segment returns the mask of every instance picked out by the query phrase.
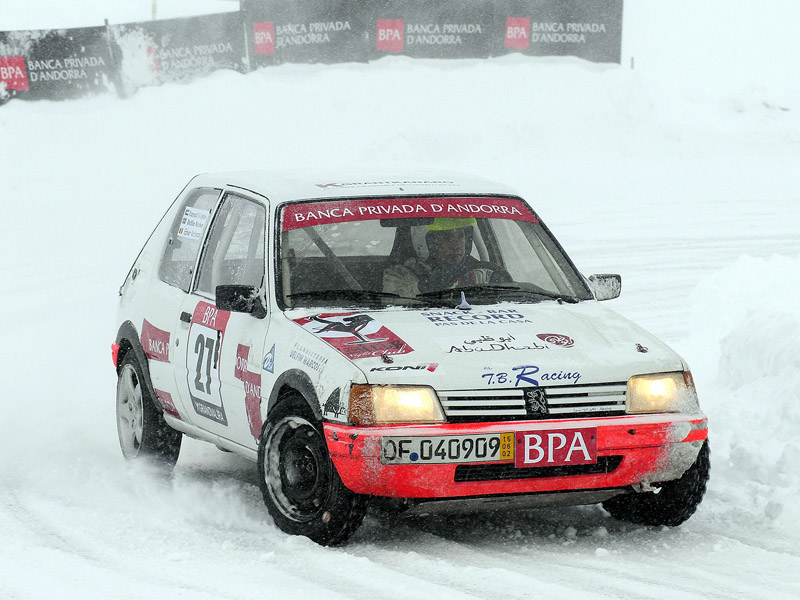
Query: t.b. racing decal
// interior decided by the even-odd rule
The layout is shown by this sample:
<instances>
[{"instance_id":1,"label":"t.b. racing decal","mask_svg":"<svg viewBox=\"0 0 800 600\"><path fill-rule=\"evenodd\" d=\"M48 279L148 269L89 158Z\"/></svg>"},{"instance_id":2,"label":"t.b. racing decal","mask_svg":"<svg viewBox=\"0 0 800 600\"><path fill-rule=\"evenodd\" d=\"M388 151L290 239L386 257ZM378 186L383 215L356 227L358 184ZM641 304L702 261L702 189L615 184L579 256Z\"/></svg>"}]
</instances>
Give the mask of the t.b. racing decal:
<instances>
[{"instance_id":1,"label":"t.b. racing decal","mask_svg":"<svg viewBox=\"0 0 800 600\"><path fill-rule=\"evenodd\" d=\"M405 354L414 351L411 347L390 330L368 315L364 314L348 313L344 314L324 314L296 319L295 322L327 343L350 359L356 359L388 355Z\"/></svg>"},{"instance_id":2,"label":"t.b. racing decal","mask_svg":"<svg viewBox=\"0 0 800 600\"><path fill-rule=\"evenodd\" d=\"M227 426L227 419L220 392L220 352L230 312L217 309L214 305L201 301L196 305L190 324L186 359L188 388L194 409L197 414Z\"/></svg>"},{"instance_id":3,"label":"t.b. racing decal","mask_svg":"<svg viewBox=\"0 0 800 600\"><path fill-rule=\"evenodd\" d=\"M262 425L260 408L261 400L261 372L252 372L248 370L248 360L250 347L238 343L237 350L237 354L234 373L235 378L240 380L244 383L246 413L251 434L257 439L260 435Z\"/></svg>"},{"instance_id":4,"label":"t.b. racing decal","mask_svg":"<svg viewBox=\"0 0 800 600\"><path fill-rule=\"evenodd\" d=\"M140 339L142 347L147 357L152 360L164 362L169 362L170 333L154 326L144 318L142 327Z\"/></svg>"},{"instance_id":5,"label":"t.b. racing decal","mask_svg":"<svg viewBox=\"0 0 800 600\"><path fill-rule=\"evenodd\" d=\"M544 384L540 384L540 380L546 382L561 382L572 385L577 384L582 375L577 371L568 371L558 370L554 371L544 370L535 365L523 365L514 367L509 371L495 371L483 373L481 377L486 385L491 386L498 385L508 387L532 386L537 387Z\"/></svg>"}]
</instances>

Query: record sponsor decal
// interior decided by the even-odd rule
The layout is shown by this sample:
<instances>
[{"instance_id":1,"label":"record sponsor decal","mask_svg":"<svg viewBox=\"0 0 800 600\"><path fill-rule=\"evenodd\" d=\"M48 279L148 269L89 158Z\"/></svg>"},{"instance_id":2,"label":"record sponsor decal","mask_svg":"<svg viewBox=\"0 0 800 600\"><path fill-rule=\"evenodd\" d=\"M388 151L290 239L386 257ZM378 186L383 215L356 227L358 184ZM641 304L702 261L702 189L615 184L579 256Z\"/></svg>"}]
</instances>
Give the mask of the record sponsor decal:
<instances>
[{"instance_id":1,"label":"record sponsor decal","mask_svg":"<svg viewBox=\"0 0 800 600\"><path fill-rule=\"evenodd\" d=\"M421 312L421 315L437 327L452 326L510 325L528 324L533 323L525 315L512 308L501 308L499 309L474 310L466 311L456 309Z\"/></svg>"},{"instance_id":2,"label":"record sponsor decal","mask_svg":"<svg viewBox=\"0 0 800 600\"><path fill-rule=\"evenodd\" d=\"M140 340L143 349L147 357L152 360L163 362L169 362L170 333L154 326L144 318L143 322Z\"/></svg>"},{"instance_id":3,"label":"record sponsor decal","mask_svg":"<svg viewBox=\"0 0 800 600\"><path fill-rule=\"evenodd\" d=\"M386 198L388 199L331 201L289 204L283 208L282 231L311 226L366 220L409 218L425 218L446 217L469 218L467 217L509 219L518 221L537 222L533 214L521 201L510 198L492 198L400 199Z\"/></svg>"},{"instance_id":4,"label":"record sponsor decal","mask_svg":"<svg viewBox=\"0 0 800 600\"><path fill-rule=\"evenodd\" d=\"M411 347L390 330L367 314L347 313L345 314L321 314L294 320L302 327L327 343L350 359L356 359L386 355L405 354L414 351Z\"/></svg>"}]
</instances>

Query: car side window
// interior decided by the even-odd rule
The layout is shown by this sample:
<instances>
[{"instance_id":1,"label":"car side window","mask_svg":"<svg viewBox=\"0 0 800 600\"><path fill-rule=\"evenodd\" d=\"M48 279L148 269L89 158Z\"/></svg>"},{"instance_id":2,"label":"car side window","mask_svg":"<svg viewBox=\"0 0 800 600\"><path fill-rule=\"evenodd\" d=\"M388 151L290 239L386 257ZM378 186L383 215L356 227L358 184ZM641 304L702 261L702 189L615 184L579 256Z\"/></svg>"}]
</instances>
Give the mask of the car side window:
<instances>
[{"instance_id":1,"label":"car side window","mask_svg":"<svg viewBox=\"0 0 800 600\"><path fill-rule=\"evenodd\" d=\"M235 194L230 193L225 196L222 205L213 223L206 248L201 263L196 290L214 297L217 285L247 285L258 288L262 285L265 274L265 233L266 209L264 205Z\"/></svg>"},{"instance_id":2,"label":"car side window","mask_svg":"<svg viewBox=\"0 0 800 600\"><path fill-rule=\"evenodd\" d=\"M159 275L162 281L168 284L179 288L186 292L190 289L193 273L203 237L208 226L211 210L219 197L221 190L212 188L200 188L189 192L187 197L172 224L159 269Z\"/></svg>"}]
</instances>

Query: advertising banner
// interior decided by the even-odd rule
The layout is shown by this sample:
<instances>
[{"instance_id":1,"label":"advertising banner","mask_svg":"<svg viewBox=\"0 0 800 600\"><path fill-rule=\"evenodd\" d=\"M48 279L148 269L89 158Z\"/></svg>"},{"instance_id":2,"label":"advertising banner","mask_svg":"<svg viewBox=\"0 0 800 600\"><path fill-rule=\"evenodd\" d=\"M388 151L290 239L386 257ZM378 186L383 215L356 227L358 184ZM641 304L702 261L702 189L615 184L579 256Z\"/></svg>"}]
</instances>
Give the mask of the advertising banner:
<instances>
[{"instance_id":1,"label":"advertising banner","mask_svg":"<svg viewBox=\"0 0 800 600\"><path fill-rule=\"evenodd\" d=\"M623 0L510 0L496 3L496 18L499 31L492 39L492 55L496 56L512 52L520 52L527 55L542 56L554 56L569 55L595 62L619 63L621 59Z\"/></svg>"},{"instance_id":2,"label":"advertising banner","mask_svg":"<svg viewBox=\"0 0 800 600\"><path fill-rule=\"evenodd\" d=\"M242 72L248 70L248 63L244 45L243 26L239 12L110 26L113 41L120 53L122 81L128 94L139 87L177 81L185 81L222 69L229 69Z\"/></svg>"},{"instance_id":3,"label":"advertising banner","mask_svg":"<svg viewBox=\"0 0 800 600\"><path fill-rule=\"evenodd\" d=\"M105 27L28 31L0 32L0 102L15 97L23 99L51 99L56 100L76 98L89 94L106 92L113 88L111 74L114 67Z\"/></svg>"},{"instance_id":4,"label":"advertising banner","mask_svg":"<svg viewBox=\"0 0 800 600\"><path fill-rule=\"evenodd\" d=\"M402 55L418 58L486 58L490 57L491 39L496 29L494 14L495 1L491 0L475 0L468 2L453 0L443 0L436 2L428 2L424 0L382 0L369 3L364 9L369 15L368 36L370 47L370 58L379 58L386 55Z\"/></svg>"},{"instance_id":5,"label":"advertising banner","mask_svg":"<svg viewBox=\"0 0 800 600\"><path fill-rule=\"evenodd\" d=\"M347 0L243 0L241 4L247 26L246 30L248 51L251 57L251 64L256 67L286 63L323 63L362 62L367 60L367 45L364 38L365 30L364 6Z\"/></svg>"}]
</instances>

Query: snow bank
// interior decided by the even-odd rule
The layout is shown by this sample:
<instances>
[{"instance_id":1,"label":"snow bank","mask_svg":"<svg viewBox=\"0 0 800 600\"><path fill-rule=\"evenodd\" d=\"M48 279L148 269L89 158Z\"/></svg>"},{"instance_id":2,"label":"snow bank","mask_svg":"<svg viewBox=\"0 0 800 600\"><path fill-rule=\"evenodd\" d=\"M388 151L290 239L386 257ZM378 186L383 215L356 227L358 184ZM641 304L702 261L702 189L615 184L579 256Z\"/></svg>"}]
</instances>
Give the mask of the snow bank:
<instances>
[{"instance_id":1,"label":"snow bank","mask_svg":"<svg viewBox=\"0 0 800 600\"><path fill-rule=\"evenodd\" d=\"M800 495L800 470L796 465L800 451L800 307L800 257L776 255L765 259L744 257L701 282L691 296L692 330L686 354L696 374L702 406L709 415L712 435L712 496L718 501L746 512L755 521L800 533L800 508L796 500Z\"/></svg>"}]
</instances>

